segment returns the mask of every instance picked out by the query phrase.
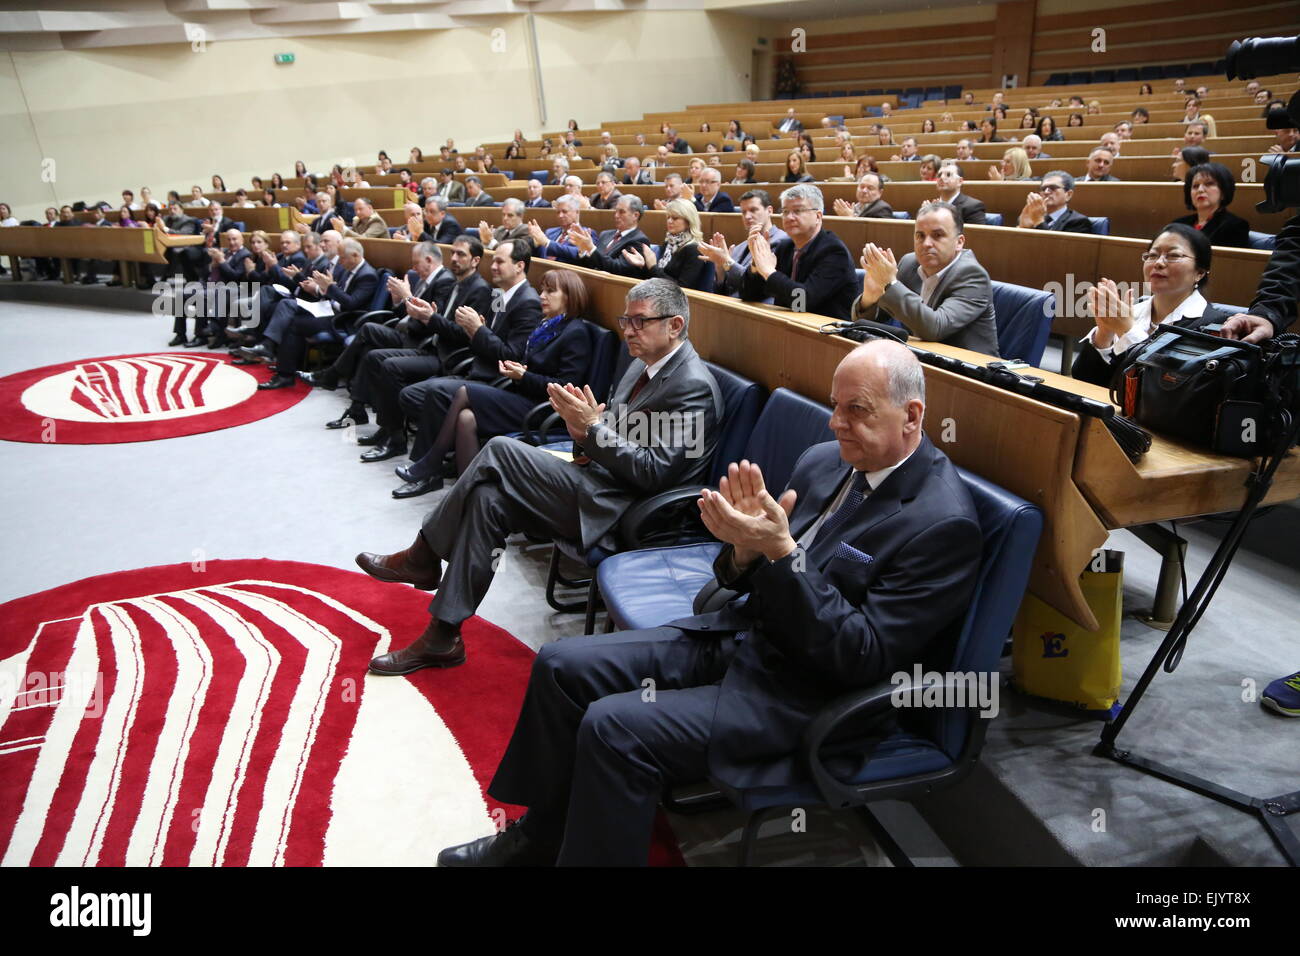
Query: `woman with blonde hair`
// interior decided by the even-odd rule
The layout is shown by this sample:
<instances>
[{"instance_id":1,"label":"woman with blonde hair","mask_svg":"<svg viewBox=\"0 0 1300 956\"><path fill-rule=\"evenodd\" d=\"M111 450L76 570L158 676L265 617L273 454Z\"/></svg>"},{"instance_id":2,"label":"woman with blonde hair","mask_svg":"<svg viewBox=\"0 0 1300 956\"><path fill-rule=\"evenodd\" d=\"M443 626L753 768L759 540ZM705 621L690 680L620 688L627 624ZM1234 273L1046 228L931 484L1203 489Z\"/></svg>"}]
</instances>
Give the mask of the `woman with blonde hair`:
<instances>
[{"instance_id":1,"label":"woman with blonde hair","mask_svg":"<svg viewBox=\"0 0 1300 956\"><path fill-rule=\"evenodd\" d=\"M639 278L670 278L684 289L709 292L714 289L715 271L711 262L700 257L699 246L703 241L699 212L692 202L679 198L671 201L665 206L666 236L658 257L650 246L642 246L643 253L635 248L624 249L623 257Z\"/></svg>"},{"instance_id":2,"label":"woman with blonde hair","mask_svg":"<svg viewBox=\"0 0 1300 956\"><path fill-rule=\"evenodd\" d=\"M1034 178L1026 150L1022 147L1013 147L1005 150L1000 167L996 165L989 167L988 178L995 181L1010 181L1033 180Z\"/></svg>"}]
</instances>

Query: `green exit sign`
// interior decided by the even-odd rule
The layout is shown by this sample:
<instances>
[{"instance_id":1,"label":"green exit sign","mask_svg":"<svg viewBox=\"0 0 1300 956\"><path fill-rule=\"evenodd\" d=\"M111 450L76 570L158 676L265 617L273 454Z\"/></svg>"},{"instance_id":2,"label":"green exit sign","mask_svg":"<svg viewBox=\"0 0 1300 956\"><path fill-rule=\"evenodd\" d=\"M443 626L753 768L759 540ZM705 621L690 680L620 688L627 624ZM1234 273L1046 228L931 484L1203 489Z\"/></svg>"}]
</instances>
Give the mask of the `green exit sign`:
<instances>
[{"instance_id":1,"label":"green exit sign","mask_svg":"<svg viewBox=\"0 0 1300 956\"><path fill-rule=\"evenodd\" d=\"M295 62L295 53L277 53L274 57L276 64L291 64Z\"/></svg>"}]
</instances>

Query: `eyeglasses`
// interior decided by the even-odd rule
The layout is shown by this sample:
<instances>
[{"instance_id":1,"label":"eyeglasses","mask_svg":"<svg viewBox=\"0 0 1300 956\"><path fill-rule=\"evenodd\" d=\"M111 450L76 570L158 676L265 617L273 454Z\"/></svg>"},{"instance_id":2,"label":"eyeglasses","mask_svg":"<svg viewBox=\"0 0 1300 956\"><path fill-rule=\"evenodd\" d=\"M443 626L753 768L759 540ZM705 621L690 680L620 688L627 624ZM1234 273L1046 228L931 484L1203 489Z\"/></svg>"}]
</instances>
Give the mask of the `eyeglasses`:
<instances>
[{"instance_id":1,"label":"eyeglasses","mask_svg":"<svg viewBox=\"0 0 1300 956\"><path fill-rule=\"evenodd\" d=\"M809 212L816 211L808 208L796 208L792 209L788 208L781 208L781 215L784 217L791 217L800 215Z\"/></svg>"},{"instance_id":2,"label":"eyeglasses","mask_svg":"<svg viewBox=\"0 0 1300 956\"><path fill-rule=\"evenodd\" d=\"M1166 263L1175 265L1183 261L1195 258L1191 255L1179 252L1160 253L1152 252L1148 252L1141 255L1141 260L1145 263L1155 262L1163 259Z\"/></svg>"},{"instance_id":3,"label":"eyeglasses","mask_svg":"<svg viewBox=\"0 0 1300 956\"><path fill-rule=\"evenodd\" d=\"M1058 191L1064 191L1064 187L1059 185L1045 185L1041 187L1041 192L1046 193L1050 193Z\"/></svg>"},{"instance_id":4,"label":"eyeglasses","mask_svg":"<svg viewBox=\"0 0 1300 956\"><path fill-rule=\"evenodd\" d=\"M623 315L618 318L618 323L621 329L626 329L629 327L636 331L640 331L643 327L645 322L663 320L673 317L668 315L662 316L647 316L647 317Z\"/></svg>"}]
</instances>

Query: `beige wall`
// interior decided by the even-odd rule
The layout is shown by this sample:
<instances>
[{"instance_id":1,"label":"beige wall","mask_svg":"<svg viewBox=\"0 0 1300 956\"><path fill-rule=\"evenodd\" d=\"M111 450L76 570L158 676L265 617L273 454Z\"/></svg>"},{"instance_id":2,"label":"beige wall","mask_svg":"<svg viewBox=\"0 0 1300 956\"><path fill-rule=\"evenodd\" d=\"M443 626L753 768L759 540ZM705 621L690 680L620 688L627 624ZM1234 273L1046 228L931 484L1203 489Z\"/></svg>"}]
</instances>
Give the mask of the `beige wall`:
<instances>
[{"instance_id":1,"label":"beige wall","mask_svg":"<svg viewBox=\"0 0 1300 956\"><path fill-rule=\"evenodd\" d=\"M196 52L187 45L14 53L0 56L0 116L7 142L0 154L0 201L10 202L18 218L39 218L43 207L78 200L117 202L121 188L149 185L157 198L221 174L230 188L276 171L288 176L299 157L315 172L349 158L368 164L382 147L399 163L413 144L429 152L450 135L462 146L507 138L517 125L529 136L541 132L524 16L516 16L452 31L224 42ZM748 18L698 12L538 15L536 24L550 130L574 116L583 126L696 103L748 98L751 45L761 30ZM276 52L295 52L296 64L280 67L272 61ZM492 30L503 29L504 52L494 51ZM42 162L53 160L53 182L43 181Z\"/></svg>"}]
</instances>

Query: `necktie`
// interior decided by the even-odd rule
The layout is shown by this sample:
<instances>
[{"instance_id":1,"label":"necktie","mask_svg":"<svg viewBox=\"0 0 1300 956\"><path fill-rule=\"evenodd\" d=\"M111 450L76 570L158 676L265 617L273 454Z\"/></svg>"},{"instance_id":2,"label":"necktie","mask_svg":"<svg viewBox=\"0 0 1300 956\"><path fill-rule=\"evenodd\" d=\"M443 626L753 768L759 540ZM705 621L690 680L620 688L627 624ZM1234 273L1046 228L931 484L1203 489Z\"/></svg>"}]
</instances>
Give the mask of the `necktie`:
<instances>
[{"instance_id":1,"label":"necktie","mask_svg":"<svg viewBox=\"0 0 1300 956\"><path fill-rule=\"evenodd\" d=\"M635 384L630 394L628 401L629 405L633 402L642 390L648 385L650 378L648 374L648 370L642 372Z\"/></svg>"},{"instance_id":2,"label":"necktie","mask_svg":"<svg viewBox=\"0 0 1300 956\"><path fill-rule=\"evenodd\" d=\"M850 486L849 491L839 507L826 519L817 533L815 541L819 544L824 541L833 540L830 536L857 513L871 489L864 472L855 471Z\"/></svg>"},{"instance_id":3,"label":"necktie","mask_svg":"<svg viewBox=\"0 0 1300 956\"><path fill-rule=\"evenodd\" d=\"M792 281L798 281L797 276L799 264L803 249L796 249L794 253L790 277Z\"/></svg>"}]
</instances>

